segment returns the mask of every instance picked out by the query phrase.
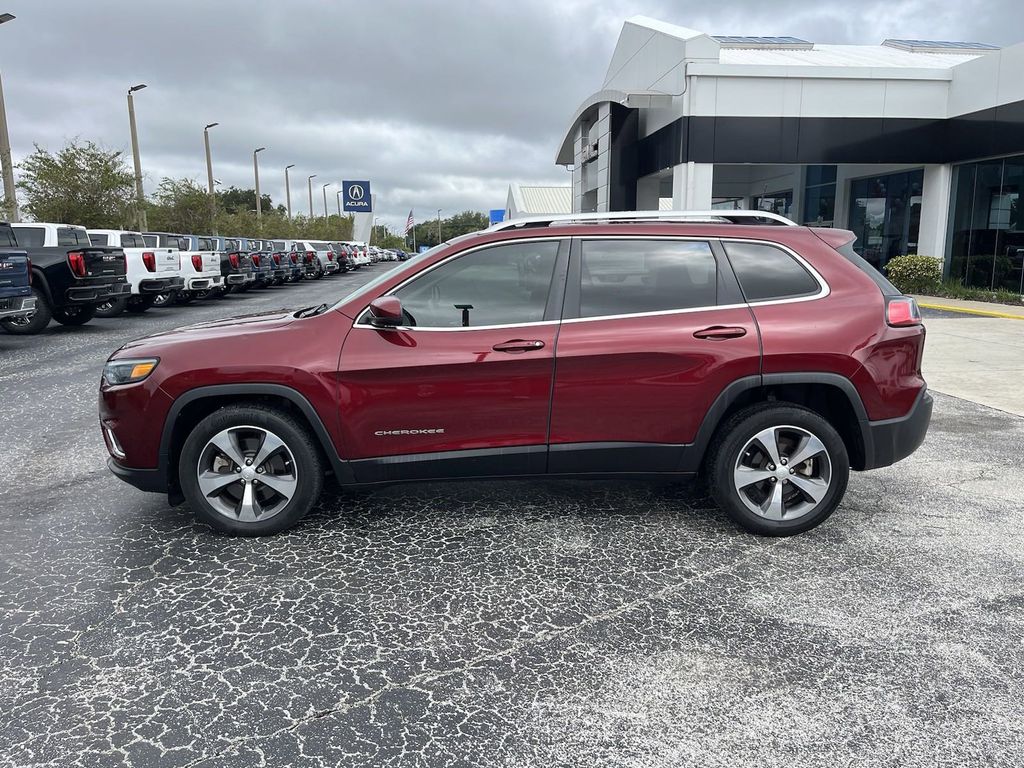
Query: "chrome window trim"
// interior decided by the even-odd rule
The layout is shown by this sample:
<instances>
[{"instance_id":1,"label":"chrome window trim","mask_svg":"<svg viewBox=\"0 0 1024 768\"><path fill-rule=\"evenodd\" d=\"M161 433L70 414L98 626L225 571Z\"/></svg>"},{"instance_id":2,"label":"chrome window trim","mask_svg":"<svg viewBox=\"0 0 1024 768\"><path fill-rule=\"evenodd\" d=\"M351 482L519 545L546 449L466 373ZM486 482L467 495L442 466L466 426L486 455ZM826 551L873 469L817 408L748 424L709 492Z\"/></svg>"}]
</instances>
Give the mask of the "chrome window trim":
<instances>
[{"instance_id":1,"label":"chrome window trim","mask_svg":"<svg viewBox=\"0 0 1024 768\"><path fill-rule=\"evenodd\" d=\"M399 330L407 332L443 332L485 330L556 325L561 321L557 320L461 327L398 326L382 329L363 322L364 318L369 312L369 304L358 315L352 328L364 328L377 331L386 330ZM451 261L479 250L504 245L552 241L559 244L567 238L563 235L549 235L526 238L518 238L487 242L455 253L411 276L382 296L390 296L414 280Z\"/></svg>"},{"instance_id":2,"label":"chrome window trim","mask_svg":"<svg viewBox=\"0 0 1024 768\"><path fill-rule=\"evenodd\" d=\"M378 328L362 321L369 311L368 305L359 313L353 327L378 331L383 330L398 330L406 332L433 331L448 332L543 326L558 324L573 324L598 321L660 316L798 303L817 300L827 297L831 292L828 283L813 266L791 248L776 241L756 238L658 235L627 235L629 234L574 236L582 242L593 240L647 240L656 241L673 240L710 243L716 240L724 244L732 242L758 244L778 248L791 256L807 270L819 285L819 292L810 295L779 299L769 299L729 305L711 305L689 308L566 319L552 321L464 327L421 327L401 326L385 329ZM559 241L567 238L563 235L554 235L499 241L482 244L453 255L412 276L382 296L392 295L411 281L453 259L484 248L497 245L553 240Z\"/></svg>"}]
</instances>

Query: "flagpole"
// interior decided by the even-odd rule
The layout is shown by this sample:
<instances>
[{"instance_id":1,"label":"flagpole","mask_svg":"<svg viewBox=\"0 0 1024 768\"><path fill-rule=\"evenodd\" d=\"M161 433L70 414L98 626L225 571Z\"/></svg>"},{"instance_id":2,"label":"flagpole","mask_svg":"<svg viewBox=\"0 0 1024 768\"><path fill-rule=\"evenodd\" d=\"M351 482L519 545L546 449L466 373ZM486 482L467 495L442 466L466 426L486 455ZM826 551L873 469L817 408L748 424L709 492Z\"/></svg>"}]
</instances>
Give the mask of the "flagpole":
<instances>
[{"instance_id":1,"label":"flagpole","mask_svg":"<svg viewBox=\"0 0 1024 768\"><path fill-rule=\"evenodd\" d=\"M414 216L412 216L413 222L412 232L413 238L413 253L416 254L416 240L415 225L415 221Z\"/></svg>"}]
</instances>

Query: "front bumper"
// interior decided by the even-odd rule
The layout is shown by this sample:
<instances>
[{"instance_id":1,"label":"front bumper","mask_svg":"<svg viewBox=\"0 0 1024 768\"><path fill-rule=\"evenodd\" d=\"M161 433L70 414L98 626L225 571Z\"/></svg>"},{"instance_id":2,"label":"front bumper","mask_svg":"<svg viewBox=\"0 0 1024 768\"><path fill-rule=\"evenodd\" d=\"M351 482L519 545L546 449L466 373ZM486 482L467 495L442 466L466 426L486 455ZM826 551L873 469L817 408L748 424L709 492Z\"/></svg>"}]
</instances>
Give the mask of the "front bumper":
<instances>
[{"instance_id":1,"label":"front bumper","mask_svg":"<svg viewBox=\"0 0 1024 768\"><path fill-rule=\"evenodd\" d=\"M23 297L15 297L0 299L0 319L23 317L30 315L35 311L36 304L36 300L34 296L27 296Z\"/></svg>"},{"instance_id":2,"label":"front bumper","mask_svg":"<svg viewBox=\"0 0 1024 768\"><path fill-rule=\"evenodd\" d=\"M131 285L122 278L120 282L71 287L66 290L65 295L66 300L69 304L88 303L100 303L113 299L130 296L131 292Z\"/></svg>"},{"instance_id":3,"label":"front bumper","mask_svg":"<svg viewBox=\"0 0 1024 768\"><path fill-rule=\"evenodd\" d=\"M118 463L113 457L108 457L107 465L110 471L121 480L138 489L146 492L161 493L167 493L168 489L167 479L163 472L158 469L137 469L126 467Z\"/></svg>"},{"instance_id":4,"label":"front bumper","mask_svg":"<svg viewBox=\"0 0 1024 768\"><path fill-rule=\"evenodd\" d=\"M144 294L148 293L157 294L165 293L182 289L184 285L184 279L180 277L172 278L150 279L141 281L139 285L140 293Z\"/></svg>"},{"instance_id":5,"label":"front bumper","mask_svg":"<svg viewBox=\"0 0 1024 768\"><path fill-rule=\"evenodd\" d=\"M893 419L862 422L862 433L865 445L865 469L873 469L891 465L910 455L923 443L927 433L933 408L934 400L926 388L922 388L913 406L907 415Z\"/></svg>"}]
</instances>

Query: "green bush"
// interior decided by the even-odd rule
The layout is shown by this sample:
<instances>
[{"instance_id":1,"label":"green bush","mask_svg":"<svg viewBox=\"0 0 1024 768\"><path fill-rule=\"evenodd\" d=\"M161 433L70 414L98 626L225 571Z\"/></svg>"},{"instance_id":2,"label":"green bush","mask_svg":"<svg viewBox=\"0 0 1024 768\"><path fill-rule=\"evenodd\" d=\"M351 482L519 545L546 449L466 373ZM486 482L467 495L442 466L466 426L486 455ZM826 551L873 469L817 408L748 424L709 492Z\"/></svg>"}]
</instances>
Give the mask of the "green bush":
<instances>
[{"instance_id":1,"label":"green bush","mask_svg":"<svg viewBox=\"0 0 1024 768\"><path fill-rule=\"evenodd\" d=\"M940 259L928 256L911 254L899 256L890 260L885 268L886 275L901 292L912 294L926 294L933 293L942 283L942 263Z\"/></svg>"}]
</instances>

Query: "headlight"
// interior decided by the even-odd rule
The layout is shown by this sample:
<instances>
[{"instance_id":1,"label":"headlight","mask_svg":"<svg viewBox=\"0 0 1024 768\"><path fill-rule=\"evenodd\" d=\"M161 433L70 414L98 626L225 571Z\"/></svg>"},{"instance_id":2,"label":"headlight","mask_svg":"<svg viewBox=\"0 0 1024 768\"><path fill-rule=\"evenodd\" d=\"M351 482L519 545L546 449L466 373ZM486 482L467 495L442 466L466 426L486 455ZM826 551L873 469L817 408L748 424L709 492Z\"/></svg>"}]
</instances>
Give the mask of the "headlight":
<instances>
[{"instance_id":1,"label":"headlight","mask_svg":"<svg viewBox=\"0 0 1024 768\"><path fill-rule=\"evenodd\" d=\"M107 362L103 371L103 380L109 385L119 385L139 382L148 377L159 363L159 358L149 359L119 359Z\"/></svg>"}]
</instances>

